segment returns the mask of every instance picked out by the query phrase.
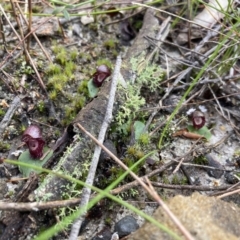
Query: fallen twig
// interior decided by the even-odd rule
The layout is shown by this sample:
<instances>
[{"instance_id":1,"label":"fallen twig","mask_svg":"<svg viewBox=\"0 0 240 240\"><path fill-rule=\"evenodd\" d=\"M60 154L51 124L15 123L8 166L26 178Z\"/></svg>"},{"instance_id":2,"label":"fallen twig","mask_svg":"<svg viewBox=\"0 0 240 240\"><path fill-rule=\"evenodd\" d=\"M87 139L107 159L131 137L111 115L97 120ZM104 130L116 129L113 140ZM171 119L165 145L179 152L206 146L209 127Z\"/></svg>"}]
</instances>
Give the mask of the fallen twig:
<instances>
[{"instance_id":1,"label":"fallen twig","mask_svg":"<svg viewBox=\"0 0 240 240\"><path fill-rule=\"evenodd\" d=\"M107 129L112 118L112 112L115 96L117 86L117 82L120 70L121 64L121 58L122 57L118 56L115 67L112 79L111 88L105 116L103 123L100 130L98 138L98 142L103 143ZM86 183L90 185L92 185L95 177L96 169L98 164L99 158L101 151L101 147L98 145L96 145L91 164L87 178ZM72 226L70 235L69 240L73 240L77 239L77 237L86 213L85 209L85 214L81 216L78 217L75 221ZM90 198L91 190L90 188L84 188L82 192L82 199L80 205L80 207L87 206L88 203ZM78 126L81 124L77 124Z\"/></svg>"},{"instance_id":2,"label":"fallen twig","mask_svg":"<svg viewBox=\"0 0 240 240\"><path fill-rule=\"evenodd\" d=\"M229 185L217 186L207 186L189 185L184 185L166 184L158 182L151 182L152 185L156 187L164 188L168 189L183 190L201 191L214 191L225 190L229 188Z\"/></svg>"},{"instance_id":3,"label":"fallen twig","mask_svg":"<svg viewBox=\"0 0 240 240\"><path fill-rule=\"evenodd\" d=\"M236 190L223 194L219 196L216 197L219 199L232 195L240 192L240 189L236 189Z\"/></svg>"},{"instance_id":4,"label":"fallen twig","mask_svg":"<svg viewBox=\"0 0 240 240\"><path fill-rule=\"evenodd\" d=\"M131 188L135 187L139 185L139 183L136 179L135 181L133 181L124 185L114 189L109 192L114 195L115 195L127 190ZM148 177L149 178L164 171L168 168L176 163L175 161L172 161L164 165L158 169L157 169L146 175L140 178L143 180L144 180L145 177Z\"/></svg>"},{"instance_id":5,"label":"fallen twig","mask_svg":"<svg viewBox=\"0 0 240 240\"><path fill-rule=\"evenodd\" d=\"M29 211L38 211L46 209L66 207L78 204L81 200L82 199L71 199L67 200L56 201L42 202L29 202L25 203L17 202L10 203L1 201L0 204L0 210L6 210Z\"/></svg>"},{"instance_id":6,"label":"fallen twig","mask_svg":"<svg viewBox=\"0 0 240 240\"><path fill-rule=\"evenodd\" d=\"M20 104L20 100L24 97L22 96L16 96L12 102L11 105L8 110L1 122L0 125L0 137L7 126L10 121L11 121L12 117Z\"/></svg>"},{"instance_id":7,"label":"fallen twig","mask_svg":"<svg viewBox=\"0 0 240 240\"><path fill-rule=\"evenodd\" d=\"M39 46L42 50L42 51L45 55L49 62L52 63L52 60L48 53L45 49L43 45L42 45L34 31L29 31L29 34L32 34L37 42ZM20 7L17 1L16 4L16 5L19 11L22 16L23 20L24 20L25 24L28 24L27 20L24 15L21 8ZM30 22L29 25L30 27L29 28L31 29Z\"/></svg>"}]
</instances>

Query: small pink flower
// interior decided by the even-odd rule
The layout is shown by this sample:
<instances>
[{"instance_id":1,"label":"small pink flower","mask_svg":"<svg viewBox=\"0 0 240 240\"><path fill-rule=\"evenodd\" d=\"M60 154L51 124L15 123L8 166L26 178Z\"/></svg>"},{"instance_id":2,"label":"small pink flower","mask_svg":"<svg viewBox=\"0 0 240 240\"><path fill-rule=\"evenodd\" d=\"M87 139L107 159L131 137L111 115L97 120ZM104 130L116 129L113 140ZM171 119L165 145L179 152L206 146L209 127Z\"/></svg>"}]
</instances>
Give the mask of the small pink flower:
<instances>
[{"instance_id":1,"label":"small pink flower","mask_svg":"<svg viewBox=\"0 0 240 240\"><path fill-rule=\"evenodd\" d=\"M199 129L203 127L206 121L205 119L205 115L202 112L198 111L194 111L192 114L192 120L193 126L195 129Z\"/></svg>"},{"instance_id":2,"label":"small pink flower","mask_svg":"<svg viewBox=\"0 0 240 240\"><path fill-rule=\"evenodd\" d=\"M36 125L30 125L25 131L23 134L22 139L22 141L26 143L29 149L30 154L32 158L36 159L40 159L43 155L43 148L45 144L45 141L43 140L40 128Z\"/></svg>"}]
</instances>

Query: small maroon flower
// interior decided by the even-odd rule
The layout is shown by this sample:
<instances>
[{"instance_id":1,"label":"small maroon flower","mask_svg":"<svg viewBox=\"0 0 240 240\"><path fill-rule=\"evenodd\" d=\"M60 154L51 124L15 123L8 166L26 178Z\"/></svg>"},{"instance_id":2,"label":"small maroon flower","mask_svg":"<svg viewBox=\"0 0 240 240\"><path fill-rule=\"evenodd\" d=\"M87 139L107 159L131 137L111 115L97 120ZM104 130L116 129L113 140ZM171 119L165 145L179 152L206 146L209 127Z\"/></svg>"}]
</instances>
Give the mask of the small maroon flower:
<instances>
[{"instance_id":1,"label":"small maroon flower","mask_svg":"<svg viewBox=\"0 0 240 240\"><path fill-rule=\"evenodd\" d=\"M104 80L111 75L111 72L109 68L105 65L101 65L97 67L97 71L94 73L93 78L93 82L96 87L101 87L101 84L102 86Z\"/></svg>"},{"instance_id":2,"label":"small maroon flower","mask_svg":"<svg viewBox=\"0 0 240 240\"><path fill-rule=\"evenodd\" d=\"M192 119L193 125L195 129L199 129L203 127L206 121L205 118L204 114L200 111L194 111L192 114Z\"/></svg>"},{"instance_id":3,"label":"small maroon flower","mask_svg":"<svg viewBox=\"0 0 240 240\"><path fill-rule=\"evenodd\" d=\"M23 134L22 139L22 141L26 143L29 149L30 154L32 158L36 159L40 159L43 155L43 148L45 144L45 142L42 137L41 131L39 127L35 125L30 125L25 131Z\"/></svg>"}]
</instances>

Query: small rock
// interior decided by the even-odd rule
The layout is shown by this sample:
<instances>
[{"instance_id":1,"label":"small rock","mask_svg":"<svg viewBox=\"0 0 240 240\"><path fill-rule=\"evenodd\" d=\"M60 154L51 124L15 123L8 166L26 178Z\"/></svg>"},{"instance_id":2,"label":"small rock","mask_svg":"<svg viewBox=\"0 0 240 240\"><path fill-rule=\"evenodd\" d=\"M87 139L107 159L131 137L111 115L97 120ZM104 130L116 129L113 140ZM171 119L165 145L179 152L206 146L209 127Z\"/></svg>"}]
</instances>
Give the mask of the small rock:
<instances>
[{"instance_id":1,"label":"small rock","mask_svg":"<svg viewBox=\"0 0 240 240\"><path fill-rule=\"evenodd\" d=\"M86 25L94 22L94 17L92 16L85 16L87 15L81 17L81 23L84 25Z\"/></svg>"},{"instance_id":2,"label":"small rock","mask_svg":"<svg viewBox=\"0 0 240 240\"><path fill-rule=\"evenodd\" d=\"M223 167L219 162L215 160L211 154L206 154L205 156L208 162L208 166L217 168L219 169L223 169ZM222 174L223 176L224 170L207 169L207 171L208 175L217 179L221 178Z\"/></svg>"},{"instance_id":3,"label":"small rock","mask_svg":"<svg viewBox=\"0 0 240 240\"><path fill-rule=\"evenodd\" d=\"M83 37L82 32L82 30L79 24L78 23L74 23L72 27L72 30L74 34L81 38Z\"/></svg>"},{"instance_id":4,"label":"small rock","mask_svg":"<svg viewBox=\"0 0 240 240\"><path fill-rule=\"evenodd\" d=\"M116 232L112 235L111 240L119 240L118 232L117 234Z\"/></svg>"},{"instance_id":5,"label":"small rock","mask_svg":"<svg viewBox=\"0 0 240 240\"><path fill-rule=\"evenodd\" d=\"M117 151L115 146L113 142L112 141L107 139L107 140L104 141L103 145L111 152L116 156L117 156ZM112 158L103 150L102 149L100 156L100 161L104 161L109 160Z\"/></svg>"},{"instance_id":6,"label":"small rock","mask_svg":"<svg viewBox=\"0 0 240 240\"><path fill-rule=\"evenodd\" d=\"M4 195L7 193L8 189L6 182L6 179L0 179L0 200L3 200L4 199Z\"/></svg>"},{"instance_id":7,"label":"small rock","mask_svg":"<svg viewBox=\"0 0 240 240\"><path fill-rule=\"evenodd\" d=\"M114 232L115 231L116 233L117 231L120 238L130 234L131 233L135 231L139 228L139 224L138 226L136 219L131 216L126 216L123 218L115 224Z\"/></svg>"},{"instance_id":8,"label":"small rock","mask_svg":"<svg viewBox=\"0 0 240 240\"><path fill-rule=\"evenodd\" d=\"M168 206L174 214L188 230L192 234L194 239L199 240L211 239L213 240L222 239L235 240L239 239L240 234L240 230L239 226L240 222L240 209L236 204L220 200L213 197L203 196L198 193L194 193L192 196L186 197L179 195L169 200ZM139 229L128 237L128 240L168 240L173 239L173 238L153 224L148 222ZM174 232L181 236L181 234L179 230L169 218L160 206L153 215L153 218L165 226L173 232Z\"/></svg>"},{"instance_id":9,"label":"small rock","mask_svg":"<svg viewBox=\"0 0 240 240\"><path fill-rule=\"evenodd\" d=\"M166 108L164 108L164 112L165 111L168 113L172 113L174 111L175 107L179 102L181 98L182 97L177 95L171 94L168 98L164 99L163 104Z\"/></svg>"},{"instance_id":10,"label":"small rock","mask_svg":"<svg viewBox=\"0 0 240 240\"><path fill-rule=\"evenodd\" d=\"M225 176L226 182L230 184L235 184L239 181L238 180L232 173L226 173Z\"/></svg>"},{"instance_id":11,"label":"small rock","mask_svg":"<svg viewBox=\"0 0 240 240\"><path fill-rule=\"evenodd\" d=\"M112 234L109 228L107 227L106 227L103 229L92 238L92 240L111 240Z\"/></svg>"}]
</instances>

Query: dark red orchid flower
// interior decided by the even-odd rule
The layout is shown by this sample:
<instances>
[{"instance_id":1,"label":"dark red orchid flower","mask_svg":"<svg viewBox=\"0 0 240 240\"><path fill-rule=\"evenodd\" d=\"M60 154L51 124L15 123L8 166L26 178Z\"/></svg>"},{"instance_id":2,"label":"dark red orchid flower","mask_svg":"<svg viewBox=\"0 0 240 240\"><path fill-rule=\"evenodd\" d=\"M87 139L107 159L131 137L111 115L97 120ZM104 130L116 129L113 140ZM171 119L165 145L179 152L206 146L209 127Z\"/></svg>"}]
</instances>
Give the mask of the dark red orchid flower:
<instances>
[{"instance_id":1,"label":"dark red orchid flower","mask_svg":"<svg viewBox=\"0 0 240 240\"><path fill-rule=\"evenodd\" d=\"M93 82L96 87L101 87L101 84L102 86L104 80L111 75L111 72L109 68L105 65L101 65L97 67L97 71L94 73L93 78Z\"/></svg>"},{"instance_id":2,"label":"dark red orchid flower","mask_svg":"<svg viewBox=\"0 0 240 240\"><path fill-rule=\"evenodd\" d=\"M36 125L30 125L25 131L23 134L22 139L22 141L26 143L29 149L30 154L33 159L40 159L43 155L43 148L45 144L45 141L43 140L40 128Z\"/></svg>"},{"instance_id":3,"label":"dark red orchid flower","mask_svg":"<svg viewBox=\"0 0 240 240\"><path fill-rule=\"evenodd\" d=\"M203 127L206 121L205 119L205 115L200 111L194 111L192 114L192 118L193 126L195 129L199 129Z\"/></svg>"}]
</instances>

